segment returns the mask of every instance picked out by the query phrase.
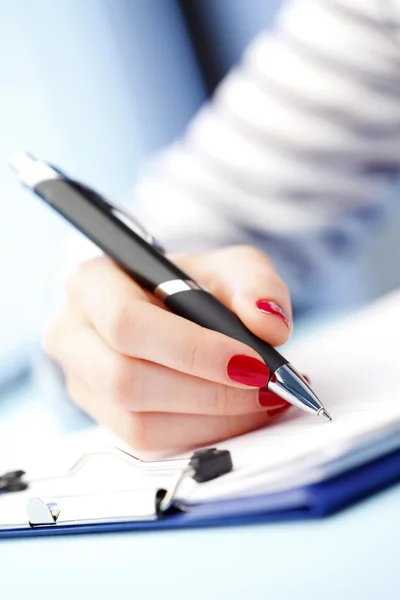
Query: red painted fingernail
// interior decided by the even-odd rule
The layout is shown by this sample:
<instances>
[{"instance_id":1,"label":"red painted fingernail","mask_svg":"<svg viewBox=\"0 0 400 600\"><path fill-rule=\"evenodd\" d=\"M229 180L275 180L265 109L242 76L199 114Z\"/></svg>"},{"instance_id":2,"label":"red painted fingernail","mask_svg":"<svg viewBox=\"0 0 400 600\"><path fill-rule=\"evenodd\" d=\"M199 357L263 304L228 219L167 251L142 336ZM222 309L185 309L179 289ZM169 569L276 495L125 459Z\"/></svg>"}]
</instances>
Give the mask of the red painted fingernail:
<instances>
[{"instance_id":1,"label":"red painted fingernail","mask_svg":"<svg viewBox=\"0 0 400 600\"><path fill-rule=\"evenodd\" d=\"M290 406L291 405L287 404L286 405L272 409L268 409L267 411L267 415L270 417L273 417L278 415L284 412L290 408Z\"/></svg>"},{"instance_id":2,"label":"red painted fingernail","mask_svg":"<svg viewBox=\"0 0 400 600\"><path fill-rule=\"evenodd\" d=\"M268 367L262 362L256 358L244 355L235 355L230 360L227 366L227 373L230 379L243 384L260 388L265 386L268 382L270 372Z\"/></svg>"},{"instance_id":3,"label":"red painted fingernail","mask_svg":"<svg viewBox=\"0 0 400 600\"><path fill-rule=\"evenodd\" d=\"M291 328L291 322L283 309L275 302L271 300L267 300L261 299L256 304L257 308L263 313L272 315L278 317L283 320L288 328Z\"/></svg>"},{"instance_id":4,"label":"red painted fingernail","mask_svg":"<svg viewBox=\"0 0 400 600\"><path fill-rule=\"evenodd\" d=\"M269 410L272 409L289 406L289 404L272 392L267 389L260 389L258 398L260 406L268 408Z\"/></svg>"}]
</instances>

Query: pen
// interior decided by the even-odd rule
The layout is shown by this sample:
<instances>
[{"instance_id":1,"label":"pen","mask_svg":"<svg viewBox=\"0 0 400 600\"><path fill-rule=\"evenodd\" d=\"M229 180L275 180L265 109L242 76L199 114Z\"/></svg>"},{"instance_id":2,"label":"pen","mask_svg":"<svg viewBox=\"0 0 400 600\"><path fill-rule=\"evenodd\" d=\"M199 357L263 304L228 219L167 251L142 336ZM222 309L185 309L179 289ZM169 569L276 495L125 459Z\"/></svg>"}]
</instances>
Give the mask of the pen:
<instances>
[{"instance_id":1,"label":"pen","mask_svg":"<svg viewBox=\"0 0 400 600\"><path fill-rule=\"evenodd\" d=\"M253 334L234 313L169 260L164 254L163 248L142 226L132 215L109 201L92 189L70 178L56 167L36 159L26 153L16 153L10 157L10 164L16 171L21 181L52 208L66 219L87 237L141 285L161 300L172 312L201 326L229 336L250 346L260 354L271 372L266 388L291 404L330 421L331 417L308 383L276 349Z\"/></svg>"}]
</instances>

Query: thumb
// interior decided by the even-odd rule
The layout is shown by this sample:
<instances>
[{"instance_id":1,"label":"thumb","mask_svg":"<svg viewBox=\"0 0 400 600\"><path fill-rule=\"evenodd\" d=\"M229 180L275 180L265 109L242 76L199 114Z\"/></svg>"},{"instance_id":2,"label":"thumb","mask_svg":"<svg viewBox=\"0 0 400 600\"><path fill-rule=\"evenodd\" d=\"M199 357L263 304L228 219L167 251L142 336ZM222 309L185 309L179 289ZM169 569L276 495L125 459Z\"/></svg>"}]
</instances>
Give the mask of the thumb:
<instances>
[{"instance_id":1,"label":"thumb","mask_svg":"<svg viewBox=\"0 0 400 600\"><path fill-rule=\"evenodd\" d=\"M244 246L238 246L217 251L182 257L174 261L232 310L254 334L275 346L281 345L287 341L290 335L292 327L292 316L290 296L287 286L279 277L268 257L256 248Z\"/></svg>"}]
</instances>

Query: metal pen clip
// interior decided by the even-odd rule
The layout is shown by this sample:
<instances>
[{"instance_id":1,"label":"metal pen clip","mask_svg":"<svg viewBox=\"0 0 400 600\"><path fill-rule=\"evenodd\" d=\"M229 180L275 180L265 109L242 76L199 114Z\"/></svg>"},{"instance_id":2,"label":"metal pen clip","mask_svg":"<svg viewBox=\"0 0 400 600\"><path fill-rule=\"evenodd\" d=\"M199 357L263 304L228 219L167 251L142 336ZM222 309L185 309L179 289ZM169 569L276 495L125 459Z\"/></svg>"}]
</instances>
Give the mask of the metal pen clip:
<instances>
[{"instance_id":1,"label":"metal pen clip","mask_svg":"<svg viewBox=\"0 0 400 600\"><path fill-rule=\"evenodd\" d=\"M45 180L57 179L69 181L69 179L55 166L39 160L27 152L16 152L9 157L9 164L18 174L21 181L30 188L35 188L35 186ZM99 194L86 186L82 186L95 197L97 202L101 204L130 229L139 236L161 254L165 254L165 251L161 244L156 240L132 214L123 208L107 200Z\"/></svg>"},{"instance_id":2,"label":"metal pen clip","mask_svg":"<svg viewBox=\"0 0 400 600\"><path fill-rule=\"evenodd\" d=\"M122 208L115 205L110 204L110 208L113 215L115 216L129 228L160 253L164 255L165 251L163 247L144 227L131 213Z\"/></svg>"}]
</instances>

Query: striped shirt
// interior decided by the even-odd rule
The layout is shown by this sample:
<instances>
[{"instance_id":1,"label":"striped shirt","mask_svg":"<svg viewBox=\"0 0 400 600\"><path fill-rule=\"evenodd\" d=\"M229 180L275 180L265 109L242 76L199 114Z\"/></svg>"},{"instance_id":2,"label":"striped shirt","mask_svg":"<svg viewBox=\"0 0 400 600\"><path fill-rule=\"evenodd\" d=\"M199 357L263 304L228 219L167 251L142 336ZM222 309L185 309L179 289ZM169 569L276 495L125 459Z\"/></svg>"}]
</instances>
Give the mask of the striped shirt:
<instances>
[{"instance_id":1,"label":"striped shirt","mask_svg":"<svg viewBox=\"0 0 400 600\"><path fill-rule=\"evenodd\" d=\"M169 251L195 251L235 244L255 244L270 256L290 288L295 312L347 303L359 284L353 270L364 241L379 221L397 180L400 162L400 0L290 0L285 2L271 30L258 36L247 49L241 61L223 80L212 98L193 119L184 135L153 161L135 188L133 206L134 212Z\"/></svg>"},{"instance_id":2,"label":"striped shirt","mask_svg":"<svg viewBox=\"0 0 400 600\"><path fill-rule=\"evenodd\" d=\"M271 31L260 34L245 52L242 60L222 81L210 102L202 108L189 125L184 137L165 150L151 165L135 189L134 211L171 251L189 251L240 243L257 245L269 254L291 289L295 306L301 310L338 301L340 289L347 295L344 274L364 239L376 224L397 178L400 161L400 0L293 0L285 3Z\"/></svg>"}]
</instances>

